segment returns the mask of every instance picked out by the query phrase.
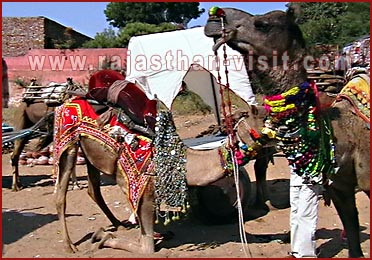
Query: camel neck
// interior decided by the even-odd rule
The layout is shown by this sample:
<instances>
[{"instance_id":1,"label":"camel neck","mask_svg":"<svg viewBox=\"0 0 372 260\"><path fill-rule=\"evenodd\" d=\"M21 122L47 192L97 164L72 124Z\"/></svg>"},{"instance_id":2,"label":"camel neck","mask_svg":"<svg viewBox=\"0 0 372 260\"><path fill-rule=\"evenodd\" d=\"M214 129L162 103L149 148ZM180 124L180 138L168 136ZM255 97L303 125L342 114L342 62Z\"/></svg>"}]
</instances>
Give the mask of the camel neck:
<instances>
[{"instance_id":1,"label":"camel neck","mask_svg":"<svg viewBox=\"0 0 372 260\"><path fill-rule=\"evenodd\" d=\"M279 62L276 64L272 60L267 62L268 67L264 68L260 62L256 59L252 60L254 65L249 67L249 63L247 66L248 74L252 82L252 87L255 94L274 95L286 91L290 89L294 86L298 86L307 80L307 74L305 69L303 60L304 60L302 55L300 56L294 56L294 58L290 58L285 62ZM247 63L247 56L246 58L246 65Z\"/></svg>"}]
</instances>

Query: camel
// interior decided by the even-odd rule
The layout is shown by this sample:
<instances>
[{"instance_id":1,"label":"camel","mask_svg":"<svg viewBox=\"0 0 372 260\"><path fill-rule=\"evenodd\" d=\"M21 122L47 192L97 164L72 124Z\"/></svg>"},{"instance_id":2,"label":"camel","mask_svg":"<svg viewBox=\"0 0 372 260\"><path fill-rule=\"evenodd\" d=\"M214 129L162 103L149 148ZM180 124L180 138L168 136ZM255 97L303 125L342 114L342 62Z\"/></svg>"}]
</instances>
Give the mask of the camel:
<instances>
[{"instance_id":1,"label":"camel","mask_svg":"<svg viewBox=\"0 0 372 260\"><path fill-rule=\"evenodd\" d=\"M205 186L223 178L228 174L234 173L243 176L248 175L243 167L231 168L228 141L218 148L205 151L194 150L185 146L176 131L170 111L158 111L158 124L156 129L161 129L164 123L169 124L162 136L167 139L159 139L157 133L153 140L131 131L127 128L107 125L99 127L97 123L98 118L86 102L82 99L77 99L62 105L56 112L54 146L55 144L54 156L56 163L55 171L58 175L56 187L56 205L58 216L62 226L65 249L70 252L74 252L78 250L69 237L65 216L67 187L69 178L75 166L78 147L80 147L85 155L88 174L88 194L96 202L115 228L126 226L126 222L122 222L115 217L107 206L101 194L100 187L100 173L112 176L123 191L137 217L141 234L139 243L121 238L116 238L110 233L104 233L101 228L92 237L93 242L99 241L98 247L108 247L146 254L154 252L154 225L155 217L159 216L157 207L158 203L160 186L171 188L177 192L169 192L182 197L184 186L178 188L171 184L158 184L159 176L177 176L181 183L181 178L178 171L186 175L185 179L187 186ZM138 150L144 151L141 158L132 163L129 154L135 155ZM244 182L240 182L239 188L242 199L247 195L243 192L249 187L244 187ZM132 186L141 191L140 196L133 195ZM182 205L173 205L173 207L185 210L184 203L180 200ZM162 151L169 146L174 147L172 151ZM237 128L247 127L245 124L237 124ZM159 122L163 117L167 118L163 123ZM136 178L142 182L134 183ZM151 142L156 147L152 150ZM137 140L132 148L133 140ZM155 164L149 163L148 158ZM121 115L116 113L118 119ZM169 139L169 135L175 138ZM139 163L139 167L133 167ZM176 155L176 160L172 159ZM173 172L177 170L177 175Z\"/></svg>"},{"instance_id":2,"label":"camel","mask_svg":"<svg viewBox=\"0 0 372 260\"><path fill-rule=\"evenodd\" d=\"M29 105L24 102L20 105L14 115L14 123L15 131L18 131L32 127L41 120L42 121L38 129L49 134L43 138L43 141L39 145L40 148L45 147L52 142L52 138L53 128L52 129L53 121L53 113L54 108L50 108L44 102L34 103ZM14 148L11 154L12 174L12 191L18 191L22 189L22 186L19 175L19 159L22 152L27 142L29 141L31 136L27 136L22 138L17 138L14 142Z\"/></svg>"},{"instance_id":3,"label":"camel","mask_svg":"<svg viewBox=\"0 0 372 260\"><path fill-rule=\"evenodd\" d=\"M38 150L49 145L53 140L53 136L54 106L50 106L45 103L43 99L36 100L25 102L26 101L21 102L20 106L16 108L16 112L14 114L14 121L15 132L30 128L36 128L33 130L43 132L48 134L42 136L39 143L35 149ZM29 140L33 138L33 134L17 138L14 142L14 148L11 155L12 173L12 191L18 191L22 189L22 186L19 175L19 158L25 146ZM68 90L76 90L78 87L68 78L69 85ZM37 83L33 80L30 87Z\"/></svg>"},{"instance_id":4,"label":"camel","mask_svg":"<svg viewBox=\"0 0 372 260\"><path fill-rule=\"evenodd\" d=\"M275 99L269 99L281 93L287 94L295 87L308 82L305 68L306 64L306 49L301 30L295 22L295 8L289 7L287 11L274 11L261 15L255 15L233 8L216 8L210 10L210 16L205 27L205 36L214 38L215 44L212 49L216 50L225 43L245 56L247 69L252 80L252 85L254 92L264 94L269 102L264 101L266 105ZM331 107L324 107L320 104L318 113L324 121L328 116L330 121L329 126L333 133L330 137L335 148L332 167L334 172L326 175L324 186L336 208L346 232L349 252L349 257L364 257L360 245L358 213L355 200L355 191L357 187L369 196L370 188L370 145L369 112L367 119L357 116L358 112L348 100L339 95ZM274 125L269 126L278 134L288 129L278 127ZM368 81L368 93L362 93L366 98L369 111L369 79Z\"/></svg>"}]
</instances>

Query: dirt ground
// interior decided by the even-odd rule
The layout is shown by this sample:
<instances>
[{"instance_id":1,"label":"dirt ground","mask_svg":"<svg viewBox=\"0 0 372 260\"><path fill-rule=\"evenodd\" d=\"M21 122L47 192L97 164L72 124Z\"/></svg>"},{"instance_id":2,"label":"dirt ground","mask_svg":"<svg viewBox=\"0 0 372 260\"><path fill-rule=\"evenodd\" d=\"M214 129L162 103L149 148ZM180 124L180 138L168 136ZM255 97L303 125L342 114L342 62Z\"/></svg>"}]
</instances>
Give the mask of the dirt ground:
<instances>
[{"instance_id":1,"label":"dirt ground","mask_svg":"<svg viewBox=\"0 0 372 260\"><path fill-rule=\"evenodd\" d=\"M219 225L207 225L191 213L180 221L174 222L165 227L159 223L156 227L156 231L161 232L170 231L174 233L174 238L158 243L156 253L149 255L140 255L119 250L106 248L93 251L90 239L93 233L100 227L107 227L110 223L100 210L89 197L86 189L69 191L67 201L67 222L72 240L80 251L74 255L63 251L61 228L57 218L54 200L51 166L20 166L21 179L26 188L18 192L11 192L11 169L9 161L9 154L3 154L2 159L2 226L3 258L12 258L128 258L142 257L155 258L237 258L280 258L285 257L290 249L288 241L289 222L288 187L288 169L285 158L275 156L275 165L270 164L267 175L272 203L276 207L269 212L263 212L247 206L244 226L247 244L242 243L238 223ZM319 219L317 237L317 244L321 258L347 258L347 249L340 239L342 226L333 205L325 207L322 200L319 207ZM366 195L360 192L356 194L361 230L362 249L366 258L370 258L370 201ZM102 193L109 207L119 219L127 219L130 214L130 210L119 188L103 180ZM176 125L182 138L192 137L199 133L213 123L212 115L203 116L175 117ZM116 236L128 235L133 240L138 239L139 230L135 228L128 231L116 231ZM251 161L246 167L252 184L251 195L254 200L255 179ZM85 165L78 166L78 177L82 186L87 185Z\"/></svg>"}]
</instances>

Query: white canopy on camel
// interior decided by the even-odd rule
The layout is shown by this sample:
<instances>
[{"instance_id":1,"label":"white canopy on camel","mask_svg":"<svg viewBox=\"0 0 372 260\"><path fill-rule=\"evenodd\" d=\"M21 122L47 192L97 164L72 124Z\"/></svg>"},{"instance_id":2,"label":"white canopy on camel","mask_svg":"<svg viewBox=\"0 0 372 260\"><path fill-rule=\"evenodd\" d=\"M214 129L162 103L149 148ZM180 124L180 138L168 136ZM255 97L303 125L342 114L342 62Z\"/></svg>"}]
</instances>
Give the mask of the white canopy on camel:
<instances>
[{"instance_id":1,"label":"white canopy on camel","mask_svg":"<svg viewBox=\"0 0 372 260\"><path fill-rule=\"evenodd\" d=\"M203 100L207 104L212 108L217 118L217 122L220 123L219 114L220 116L221 99L219 91L218 76L218 72L216 58L212 50L213 39L209 38L204 35L204 27L132 37L129 42L128 46L126 79L140 86L146 93L149 98L153 99L155 95L170 109L173 101L179 92L183 81L187 84L188 89L199 95ZM226 45L228 78L231 90L249 104L255 104L255 97L252 91L242 55ZM225 65L223 62L223 54L219 52L221 84L226 84Z\"/></svg>"}]
</instances>

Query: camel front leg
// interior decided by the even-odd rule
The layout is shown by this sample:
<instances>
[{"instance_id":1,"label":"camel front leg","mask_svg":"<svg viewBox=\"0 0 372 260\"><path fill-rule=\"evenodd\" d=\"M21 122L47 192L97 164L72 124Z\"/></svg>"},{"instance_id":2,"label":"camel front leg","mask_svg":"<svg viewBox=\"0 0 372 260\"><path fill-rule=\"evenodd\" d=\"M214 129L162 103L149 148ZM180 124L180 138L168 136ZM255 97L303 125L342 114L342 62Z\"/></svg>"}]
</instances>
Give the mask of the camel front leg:
<instances>
[{"instance_id":1,"label":"camel front leg","mask_svg":"<svg viewBox=\"0 0 372 260\"><path fill-rule=\"evenodd\" d=\"M154 211L154 192L155 194L153 178L151 178L144 192L138 211L138 219L141 230L141 238L140 242L142 251L142 253L146 254L150 254L155 252L154 237L154 216L155 212Z\"/></svg>"},{"instance_id":2,"label":"camel front leg","mask_svg":"<svg viewBox=\"0 0 372 260\"><path fill-rule=\"evenodd\" d=\"M348 190L343 190L341 191L336 189L331 186L327 188L330 194L332 200L334 204L339 215L346 233L349 252L349 258L359 258L364 257L363 254L360 243L360 234L359 225L358 212L356 206L354 188L352 187Z\"/></svg>"},{"instance_id":3,"label":"camel front leg","mask_svg":"<svg viewBox=\"0 0 372 260\"><path fill-rule=\"evenodd\" d=\"M129 251L130 252L146 254L151 254L155 252L154 237L154 184L151 178L145 190L139 206L138 213L138 219L140 226L141 233L139 242L120 238L116 238L111 234L105 234L102 239L98 245L98 247L107 247Z\"/></svg>"},{"instance_id":4,"label":"camel front leg","mask_svg":"<svg viewBox=\"0 0 372 260\"><path fill-rule=\"evenodd\" d=\"M267 183L267 169L270 158L268 156L264 156L259 158L254 162L254 168L256 180L256 198L255 203L256 207L261 208L267 208L266 202L270 203L269 199ZM261 152L260 156L264 155L267 152L263 149Z\"/></svg>"},{"instance_id":5,"label":"camel front leg","mask_svg":"<svg viewBox=\"0 0 372 260\"><path fill-rule=\"evenodd\" d=\"M58 217L62 226L62 232L64 240L64 244L67 252L77 252L78 250L72 242L70 236L69 238L68 230L65 217L66 209L66 198L69 182L70 177L74 169L76 161L77 155L77 146L75 145L66 150L61 156L59 162L59 166L56 187L56 206Z\"/></svg>"}]
</instances>

